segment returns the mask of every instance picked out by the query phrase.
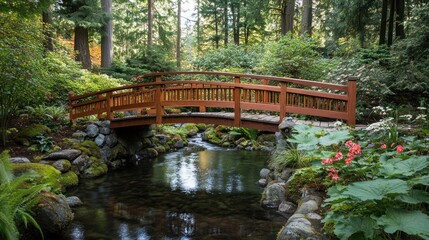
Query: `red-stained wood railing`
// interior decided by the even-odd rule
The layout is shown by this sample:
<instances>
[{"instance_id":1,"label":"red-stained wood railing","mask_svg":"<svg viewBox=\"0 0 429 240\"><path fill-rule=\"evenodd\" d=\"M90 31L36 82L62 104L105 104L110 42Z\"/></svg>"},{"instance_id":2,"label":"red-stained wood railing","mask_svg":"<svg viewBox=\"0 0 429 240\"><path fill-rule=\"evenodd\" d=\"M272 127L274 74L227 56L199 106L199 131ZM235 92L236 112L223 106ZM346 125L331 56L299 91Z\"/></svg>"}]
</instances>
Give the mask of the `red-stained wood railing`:
<instances>
[{"instance_id":1,"label":"red-stained wood railing","mask_svg":"<svg viewBox=\"0 0 429 240\"><path fill-rule=\"evenodd\" d=\"M125 86L77 96L72 94L69 95L70 119L92 115L96 115L100 118L105 114L105 118L110 120L114 119L114 112L128 111L134 109L154 109L156 113L156 123L163 123L164 107L199 107L200 112L205 112L207 107L218 108L234 108L234 126L241 126L241 114L243 110L256 110L278 112L280 116L280 121L289 113L301 114L335 119L346 120L349 125L355 125L356 99L356 78L350 77L346 86L291 78L244 74L216 72L166 72L164 73L152 73L141 76L140 79L147 78L155 78L154 82ZM197 75L211 75L229 77L233 80L229 82L184 80L167 80L162 78L166 76L188 76ZM253 81L260 81L260 84L241 83L244 78Z\"/></svg>"}]
</instances>

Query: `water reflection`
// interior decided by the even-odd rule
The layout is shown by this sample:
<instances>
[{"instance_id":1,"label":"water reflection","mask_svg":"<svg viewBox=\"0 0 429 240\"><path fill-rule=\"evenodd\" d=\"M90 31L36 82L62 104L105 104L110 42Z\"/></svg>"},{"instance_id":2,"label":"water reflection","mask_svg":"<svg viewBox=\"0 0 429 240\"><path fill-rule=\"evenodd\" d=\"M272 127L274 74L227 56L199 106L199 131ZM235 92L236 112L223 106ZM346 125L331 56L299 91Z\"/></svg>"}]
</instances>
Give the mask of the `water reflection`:
<instances>
[{"instance_id":1,"label":"water reflection","mask_svg":"<svg viewBox=\"0 0 429 240\"><path fill-rule=\"evenodd\" d=\"M258 204L261 189L257 185L259 169L263 167L265 153L235 151L205 151L185 156L181 153L173 153L165 155L154 161L142 161L140 165L114 172L102 179L83 181L77 190L68 195L78 195L86 205L76 209L74 222L69 232L69 238L74 240L89 239L206 239L273 239L277 231L281 228L282 222L274 222L268 218L266 213Z\"/></svg>"}]
</instances>

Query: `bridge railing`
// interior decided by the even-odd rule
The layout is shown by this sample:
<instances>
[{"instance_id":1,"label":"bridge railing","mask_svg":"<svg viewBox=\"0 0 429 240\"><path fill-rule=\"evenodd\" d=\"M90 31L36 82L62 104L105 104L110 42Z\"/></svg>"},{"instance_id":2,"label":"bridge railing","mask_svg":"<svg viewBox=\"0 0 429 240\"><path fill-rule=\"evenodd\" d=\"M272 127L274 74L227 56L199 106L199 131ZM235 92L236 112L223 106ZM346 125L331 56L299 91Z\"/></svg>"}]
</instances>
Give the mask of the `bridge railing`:
<instances>
[{"instance_id":1,"label":"bridge railing","mask_svg":"<svg viewBox=\"0 0 429 240\"><path fill-rule=\"evenodd\" d=\"M356 78L349 77L347 85L340 85L290 78L245 74L214 72L167 72L163 73L152 73L141 76L140 78L155 78L154 82L125 86L77 96L70 93L69 99L70 111L70 120L90 115L97 115L100 119L105 113L105 118L110 120L114 119L114 112L126 111L136 109L154 109L157 123L162 123L162 117L165 113L164 108L169 107L198 107L200 112L205 112L207 107L220 108L234 108L234 125L240 126L242 110L257 110L278 112L280 116L280 121L289 113L303 114L314 116L345 120L351 125L355 125L356 93ZM199 74L228 77L232 80L228 82L185 80L171 80L163 79L164 76L190 76ZM242 83L243 79L259 80L261 84Z\"/></svg>"}]
</instances>

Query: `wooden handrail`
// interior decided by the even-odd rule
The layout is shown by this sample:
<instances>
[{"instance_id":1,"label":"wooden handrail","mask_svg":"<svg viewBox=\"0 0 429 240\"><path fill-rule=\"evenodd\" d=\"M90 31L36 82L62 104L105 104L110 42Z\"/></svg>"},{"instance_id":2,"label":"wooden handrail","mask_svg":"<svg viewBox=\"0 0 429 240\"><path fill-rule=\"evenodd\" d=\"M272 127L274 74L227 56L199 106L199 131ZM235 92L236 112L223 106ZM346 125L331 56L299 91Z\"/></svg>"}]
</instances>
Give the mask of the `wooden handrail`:
<instances>
[{"instance_id":1,"label":"wooden handrail","mask_svg":"<svg viewBox=\"0 0 429 240\"><path fill-rule=\"evenodd\" d=\"M150 108L155 110L156 123L163 123L164 107L185 106L199 106L200 112L204 112L206 107L227 108L234 108L234 126L241 126L241 111L248 109L279 112L281 121L288 113L296 113L345 120L351 125L355 125L356 109L356 78L350 77L346 86L291 78L246 74L215 72L163 72L146 74L139 78L155 77L155 82L134 84L80 95L69 94L70 119L96 114L100 118L104 112L107 119L113 120L113 111L126 111L131 109ZM170 75L196 75L196 74L232 77L233 81L227 82L184 80L163 80L161 76ZM241 83L242 78L260 79L263 84ZM268 85L269 81L277 81L280 86ZM307 87L316 87L320 90L312 90ZM297 88L298 85L304 86L308 89ZM321 91L326 88L329 91Z\"/></svg>"}]
</instances>

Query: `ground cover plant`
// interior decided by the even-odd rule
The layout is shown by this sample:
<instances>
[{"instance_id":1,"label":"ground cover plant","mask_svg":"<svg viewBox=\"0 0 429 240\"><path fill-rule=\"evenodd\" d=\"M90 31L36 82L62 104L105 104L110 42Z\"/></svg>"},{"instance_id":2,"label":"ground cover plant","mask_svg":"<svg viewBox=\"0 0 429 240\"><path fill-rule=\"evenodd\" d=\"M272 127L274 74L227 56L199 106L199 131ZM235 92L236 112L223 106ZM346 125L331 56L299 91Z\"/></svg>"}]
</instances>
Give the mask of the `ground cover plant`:
<instances>
[{"instance_id":1,"label":"ground cover plant","mask_svg":"<svg viewBox=\"0 0 429 240\"><path fill-rule=\"evenodd\" d=\"M314 159L311 174L311 184L315 185L314 177L318 178L327 192L328 196L324 201L324 206L327 210L323 220L326 234L335 236L341 239L407 239L414 236L429 240L429 218L428 214L429 194L428 190L429 182L429 157L425 150L428 145L428 140L406 135L398 130L396 124L392 123L387 127L375 131L373 126L370 130L352 131L347 129L328 131L315 127L299 125L294 127L294 132L289 141L297 144L297 149L306 150ZM302 175L302 170L297 172Z\"/></svg>"}]
</instances>

